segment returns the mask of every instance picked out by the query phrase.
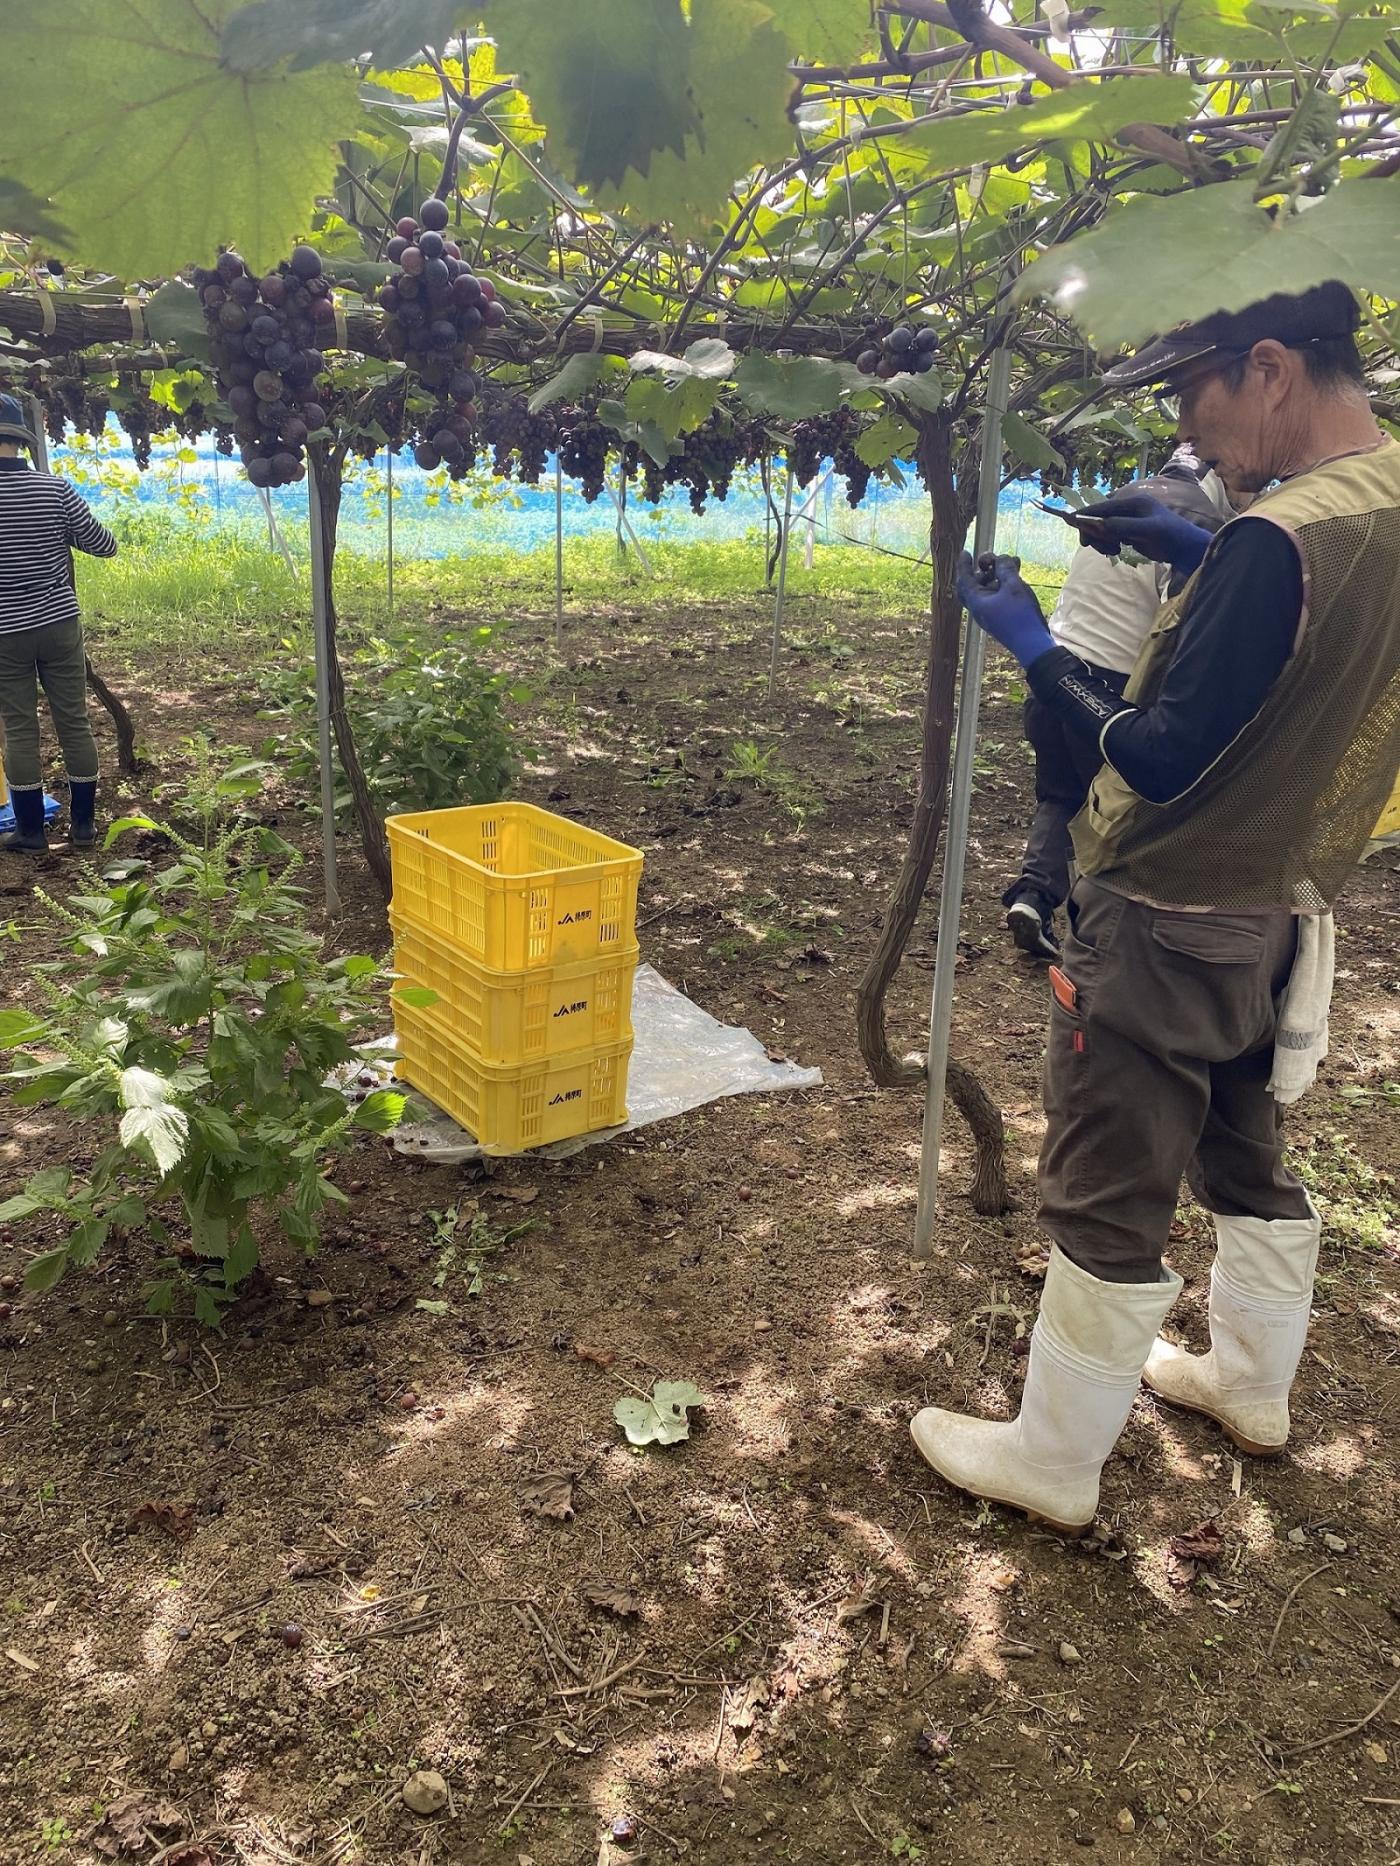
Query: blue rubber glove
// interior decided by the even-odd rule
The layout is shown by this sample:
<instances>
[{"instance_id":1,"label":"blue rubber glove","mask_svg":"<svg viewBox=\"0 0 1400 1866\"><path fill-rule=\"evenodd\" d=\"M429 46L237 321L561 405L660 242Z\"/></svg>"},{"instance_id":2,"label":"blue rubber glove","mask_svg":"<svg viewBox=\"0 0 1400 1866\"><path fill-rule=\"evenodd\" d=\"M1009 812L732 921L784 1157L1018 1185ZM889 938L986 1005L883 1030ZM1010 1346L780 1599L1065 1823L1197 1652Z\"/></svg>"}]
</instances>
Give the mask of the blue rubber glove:
<instances>
[{"instance_id":1,"label":"blue rubber glove","mask_svg":"<svg viewBox=\"0 0 1400 1866\"><path fill-rule=\"evenodd\" d=\"M1104 555L1116 556L1124 546L1146 558L1169 565L1182 576L1189 576L1199 567L1213 534L1198 526L1152 495L1125 491L1081 508L1079 516L1096 521L1094 526L1081 529L1082 540Z\"/></svg>"},{"instance_id":2,"label":"blue rubber glove","mask_svg":"<svg viewBox=\"0 0 1400 1866\"><path fill-rule=\"evenodd\" d=\"M960 598L973 620L1009 651L1025 668L1055 645L1035 595L1020 576L1020 559L1009 556L997 556L991 583L982 581L971 554L962 554L955 584Z\"/></svg>"}]
</instances>

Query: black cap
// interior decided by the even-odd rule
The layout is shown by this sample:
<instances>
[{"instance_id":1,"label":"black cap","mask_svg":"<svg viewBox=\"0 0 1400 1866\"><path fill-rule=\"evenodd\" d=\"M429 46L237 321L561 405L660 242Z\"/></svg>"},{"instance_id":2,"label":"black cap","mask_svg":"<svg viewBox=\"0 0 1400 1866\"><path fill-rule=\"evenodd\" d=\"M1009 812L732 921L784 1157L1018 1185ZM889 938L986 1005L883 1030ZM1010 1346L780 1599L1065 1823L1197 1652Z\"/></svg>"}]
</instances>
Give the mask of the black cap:
<instances>
[{"instance_id":1,"label":"black cap","mask_svg":"<svg viewBox=\"0 0 1400 1866\"><path fill-rule=\"evenodd\" d=\"M1183 364L1218 350L1243 356L1258 342L1271 338L1290 347L1354 334L1360 323L1360 309L1351 289L1339 281L1330 281L1298 294L1277 293L1235 312L1222 311L1173 331L1103 372L1106 386L1128 389L1158 383Z\"/></svg>"},{"instance_id":2,"label":"black cap","mask_svg":"<svg viewBox=\"0 0 1400 1866\"><path fill-rule=\"evenodd\" d=\"M7 394L0 394L0 440L20 441L32 450L35 446L35 437L31 429L24 419L24 411L17 397Z\"/></svg>"}]
</instances>

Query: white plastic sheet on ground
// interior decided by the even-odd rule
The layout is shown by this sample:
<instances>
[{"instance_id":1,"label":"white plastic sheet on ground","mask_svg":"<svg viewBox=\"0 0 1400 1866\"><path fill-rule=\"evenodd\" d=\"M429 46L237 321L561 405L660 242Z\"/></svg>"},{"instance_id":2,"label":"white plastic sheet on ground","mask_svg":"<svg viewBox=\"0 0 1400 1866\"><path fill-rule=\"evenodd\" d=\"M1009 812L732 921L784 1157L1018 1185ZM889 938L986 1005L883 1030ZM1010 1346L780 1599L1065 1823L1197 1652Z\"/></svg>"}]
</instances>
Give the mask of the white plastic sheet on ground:
<instances>
[{"instance_id":1,"label":"white plastic sheet on ground","mask_svg":"<svg viewBox=\"0 0 1400 1866\"><path fill-rule=\"evenodd\" d=\"M746 1028L723 1025L669 984L650 966L642 963L636 972L633 1002L635 1041L628 1081L629 1119L624 1125L565 1140L533 1151L546 1158L561 1158L593 1144L730 1096L819 1087L823 1081L821 1070L771 1060L760 1040ZM404 1121L392 1136L397 1151L438 1164L456 1164L485 1158L484 1150L449 1116L414 1095ZM415 1118L418 1109L427 1110L425 1118Z\"/></svg>"}]
</instances>

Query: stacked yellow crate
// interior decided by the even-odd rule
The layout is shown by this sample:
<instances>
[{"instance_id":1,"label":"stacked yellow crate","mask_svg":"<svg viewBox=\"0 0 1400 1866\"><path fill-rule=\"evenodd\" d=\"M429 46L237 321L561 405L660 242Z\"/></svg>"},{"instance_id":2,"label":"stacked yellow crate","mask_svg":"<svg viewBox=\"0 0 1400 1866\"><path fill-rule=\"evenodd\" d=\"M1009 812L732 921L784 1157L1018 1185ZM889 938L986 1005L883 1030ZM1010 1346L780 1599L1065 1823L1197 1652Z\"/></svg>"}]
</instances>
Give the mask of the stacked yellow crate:
<instances>
[{"instance_id":1,"label":"stacked yellow crate","mask_svg":"<svg viewBox=\"0 0 1400 1866\"><path fill-rule=\"evenodd\" d=\"M393 994L400 1075L468 1129L489 1153L512 1153L625 1122L626 1086L632 1045L631 1000L637 959L636 902L643 857L638 851L533 805L506 803L393 816L387 820L394 884L391 914L401 984L429 987L437 1000L422 1007Z\"/></svg>"}]
</instances>

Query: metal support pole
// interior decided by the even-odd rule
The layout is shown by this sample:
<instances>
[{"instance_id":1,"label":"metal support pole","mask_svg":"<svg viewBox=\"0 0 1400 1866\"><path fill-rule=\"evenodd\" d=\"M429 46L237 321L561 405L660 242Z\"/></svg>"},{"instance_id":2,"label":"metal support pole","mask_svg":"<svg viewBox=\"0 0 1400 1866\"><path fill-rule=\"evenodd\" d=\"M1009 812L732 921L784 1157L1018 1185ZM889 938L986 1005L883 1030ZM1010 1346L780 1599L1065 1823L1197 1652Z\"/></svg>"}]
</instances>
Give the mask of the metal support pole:
<instances>
[{"instance_id":1,"label":"metal support pole","mask_svg":"<svg viewBox=\"0 0 1400 1866\"><path fill-rule=\"evenodd\" d=\"M297 568L293 557L277 522L268 491L259 487L259 497L264 509L269 531L270 542L279 552L292 579L297 581Z\"/></svg>"},{"instance_id":2,"label":"metal support pole","mask_svg":"<svg viewBox=\"0 0 1400 1866\"><path fill-rule=\"evenodd\" d=\"M315 455L307 452L307 478L318 739L322 814L323 872L326 907L329 917L338 917L342 910L338 891L335 843L334 771L332 762L329 675L329 628L324 526Z\"/></svg>"},{"instance_id":3,"label":"metal support pole","mask_svg":"<svg viewBox=\"0 0 1400 1866\"><path fill-rule=\"evenodd\" d=\"M985 642L984 632L969 620L965 624L963 662L957 714L953 771L944 840L945 851L928 1045L925 1109L913 1256L925 1261L931 1253L936 1210L942 1128L957 954ZM994 549L998 511L1003 423L1010 385L1011 351L1005 345L992 356L984 405L974 555Z\"/></svg>"},{"instance_id":4,"label":"metal support pole","mask_svg":"<svg viewBox=\"0 0 1400 1866\"><path fill-rule=\"evenodd\" d=\"M784 515L780 544L778 580L774 612L769 678L766 699L771 704L774 696L785 601L786 578L792 517L793 489L793 469L788 463Z\"/></svg>"},{"instance_id":5,"label":"metal support pole","mask_svg":"<svg viewBox=\"0 0 1400 1866\"><path fill-rule=\"evenodd\" d=\"M394 499L393 448L391 444L386 447L386 516L387 538L386 593L389 622L393 622L395 610L395 594Z\"/></svg>"},{"instance_id":6,"label":"metal support pole","mask_svg":"<svg viewBox=\"0 0 1400 1866\"><path fill-rule=\"evenodd\" d=\"M556 591L555 645L556 654L562 658L563 648L562 644L564 607L563 594L563 478L561 465L556 452L555 489L556 547L555 555Z\"/></svg>"},{"instance_id":7,"label":"metal support pole","mask_svg":"<svg viewBox=\"0 0 1400 1866\"><path fill-rule=\"evenodd\" d=\"M656 572L626 513L624 500L617 488L612 486L611 481L605 481L611 492L618 511L618 545L620 551L624 550L623 539L624 530L637 553L639 559L648 575L654 576Z\"/></svg>"}]
</instances>

